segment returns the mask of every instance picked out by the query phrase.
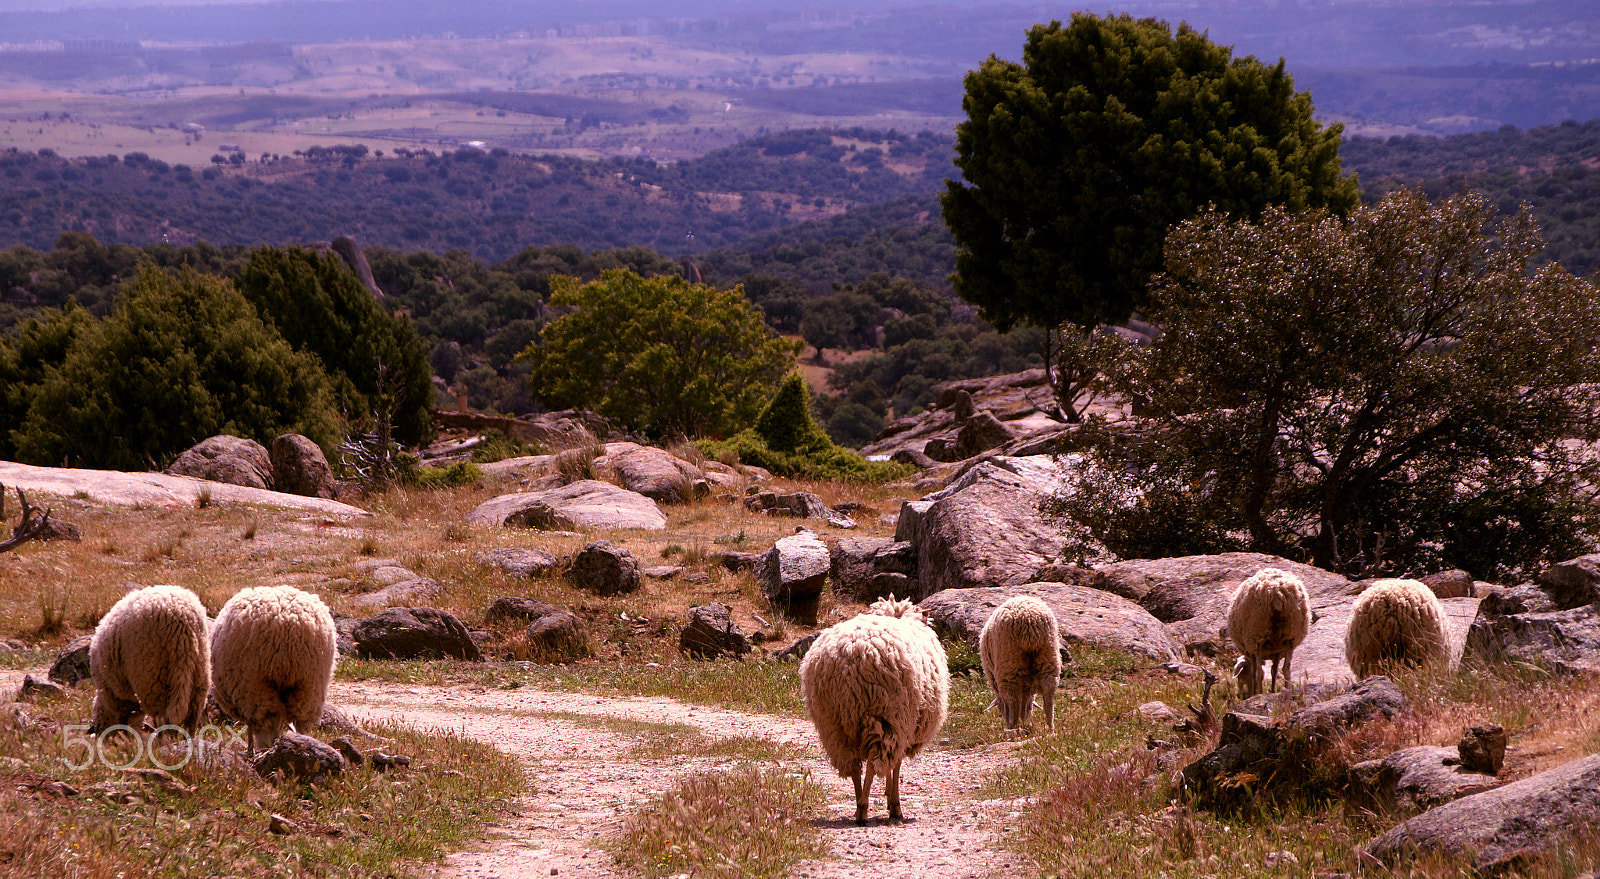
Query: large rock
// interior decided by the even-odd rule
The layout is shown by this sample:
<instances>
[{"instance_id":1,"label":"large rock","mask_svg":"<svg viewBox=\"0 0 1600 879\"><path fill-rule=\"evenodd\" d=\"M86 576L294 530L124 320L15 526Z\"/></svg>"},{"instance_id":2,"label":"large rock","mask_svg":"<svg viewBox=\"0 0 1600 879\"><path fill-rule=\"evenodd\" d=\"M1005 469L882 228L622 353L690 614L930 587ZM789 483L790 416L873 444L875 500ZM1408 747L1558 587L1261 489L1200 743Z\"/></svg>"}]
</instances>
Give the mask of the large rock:
<instances>
[{"instance_id":1,"label":"large rock","mask_svg":"<svg viewBox=\"0 0 1600 879\"><path fill-rule=\"evenodd\" d=\"M575 556L567 574L568 578L578 587L598 595L611 595L631 593L638 590L642 584L638 561L629 550L602 540L590 542Z\"/></svg>"},{"instance_id":2,"label":"large rock","mask_svg":"<svg viewBox=\"0 0 1600 879\"><path fill-rule=\"evenodd\" d=\"M835 594L864 604L892 594L901 597L909 596L914 592L917 573L917 563L914 543L881 538L851 538L840 539L830 550L830 573Z\"/></svg>"},{"instance_id":3,"label":"large rock","mask_svg":"<svg viewBox=\"0 0 1600 879\"><path fill-rule=\"evenodd\" d=\"M1094 586L1135 601L1165 623L1176 640L1187 651L1214 655L1223 649L1221 631L1225 628L1228 602L1238 584L1267 566L1281 569L1300 577L1311 594L1314 611L1350 601L1354 586L1342 576L1275 556L1259 553L1238 552L1151 560L1130 560L1097 567ZM1294 666L1297 676L1301 668L1301 654L1297 649Z\"/></svg>"},{"instance_id":4,"label":"large rock","mask_svg":"<svg viewBox=\"0 0 1600 879\"><path fill-rule=\"evenodd\" d=\"M639 493L659 503L686 503L710 494L710 483L700 469L662 449L630 443L615 443L607 446L607 454L596 463L614 470L620 483L625 489Z\"/></svg>"},{"instance_id":5,"label":"large rock","mask_svg":"<svg viewBox=\"0 0 1600 879\"><path fill-rule=\"evenodd\" d=\"M312 737L294 732L284 732L274 744L254 759L254 770L264 778L271 779L276 775L289 782L316 783L343 772L350 765L339 750Z\"/></svg>"},{"instance_id":6,"label":"large rock","mask_svg":"<svg viewBox=\"0 0 1600 879\"><path fill-rule=\"evenodd\" d=\"M310 497L333 499L338 495L338 484L323 450L309 438L298 434L283 434L274 439L269 453L274 490L281 492Z\"/></svg>"},{"instance_id":7,"label":"large rock","mask_svg":"<svg viewBox=\"0 0 1600 879\"><path fill-rule=\"evenodd\" d=\"M1600 602L1600 554L1591 554L1568 560L1540 573L1536 579L1537 585L1547 593L1558 609L1565 610Z\"/></svg>"},{"instance_id":8,"label":"large rock","mask_svg":"<svg viewBox=\"0 0 1600 879\"><path fill-rule=\"evenodd\" d=\"M690 611L689 620L680 634L680 649L687 655L702 659L710 659L725 655L738 657L750 653L753 648L749 638L733 618L731 608L724 604L714 603L695 607Z\"/></svg>"},{"instance_id":9,"label":"large rock","mask_svg":"<svg viewBox=\"0 0 1600 879\"><path fill-rule=\"evenodd\" d=\"M1161 623L1141 607L1121 597L1081 585L1039 582L1007 587L986 587L944 590L920 601L919 608L937 630L975 645L984 622L999 605L1013 595L1033 595L1044 601L1057 617L1064 646L1079 642L1136 653L1160 662L1175 661L1178 655L1178 647Z\"/></svg>"},{"instance_id":10,"label":"large rock","mask_svg":"<svg viewBox=\"0 0 1600 879\"><path fill-rule=\"evenodd\" d=\"M65 686L74 686L83 681L91 680L90 662L89 657L92 635L85 635L74 639L65 647L54 661L48 671L49 680Z\"/></svg>"},{"instance_id":11,"label":"large rock","mask_svg":"<svg viewBox=\"0 0 1600 879\"><path fill-rule=\"evenodd\" d=\"M1407 701L1390 679L1376 675L1360 681L1354 688L1332 699L1306 706L1284 719L1233 711L1223 717L1220 737L1214 750L1190 763L1182 772L1182 790L1185 798L1204 808L1232 809L1244 807L1262 798L1294 790L1316 770L1311 749L1319 744L1326 745L1352 729L1378 718L1392 718L1406 709Z\"/></svg>"},{"instance_id":12,"label":"large rock","mask_svg":"<svg viewBox=\"0 0 1600 879\"><path fill-rule=\"evenodd\" d=\"M1367 788L1366 794L1374 804L1387 813L1414 814L1501 785L1500 780L1492 775L1481 774L1461 765L1457 748L1422 746L1401 750L1381 759L1363 762L1351 767L1352 778Z\"/></svg>"},{"instance_id":13,"label":"large rock","mask_svg":"<svg viewBox=\"0 0 1600 879\"><path fill-rule=\"evenodd\" d=\"M1468 860L1477 874L1498 874L1514 868L1520 860L1561 847L1576 833L1592 832L1600 821L1600 755L1592 755L1525 779L1456 800L1412 818L1384 833L1365 848L1366 852L1386 865L1395 866L1417 856L1441 856Z\"/></svg>"},{"instance_id":14,"label":"large rock","mask_svg":"<svg viewBox=\"0 0 1600 879\"><path fill-rule=\"evenodd\" d=\"M821 596L826 583L830 565L829 551L825 544L808 530L779 540L759 561L755 569L756 580L766 598L776 609L802 622L815 623Z\"/></svg>"},{"instance_id":15,"label":"large rock","mask_svg":"<svg viewBox=\"0 0 1600 879\"><path fill-rule=\"evenodd\" d=\"M273 468L268 450L256 441L227 435L218 435L206 439L180 454L164 472L170 475L188 476L224 483L260 489L273 489Z\"/></svg>"},{"instance_id":16,"label":"large rock","mask_svg":"<svg viewBox=\"0 0 1600 879\"><path fill-rule=\"evenodd\" d=\"M557 572L563 562L560 558L550 553L539 550L518 548L501 548L484 552L477 557L480 562L498 568L511 576L535 579L548 578Z\"/></svg>"},{"instance_id":17,"label":"large rock","mask_svg":"<svg viewBox=\"0 0 1600 879\"><path fill-rule=\"evenodd\" d=\"M431 578L414 576L410 579L393 582L374 591L353 596L349 600L354 604L370 608L388 607L414 605L433 602L443 594L444 590L442 585Z\"/></svg>"},{"instance_id":18,"label":"large rock","mask_svg":"<svg viewBox=\"0 0 1600 879\"><path fill-rule=\"evenodd\" d=\"M599 480L581 480L555 489L504 495L486 501L467 515L466 520L469 524L521 526L550 530L620 529L664 530L668 521L655 502L641 494Z\"/></svg>"},{"instance_id":19,"label":"large rock","mask_svg":"<svg viewBox=\"0 0 1600 879\"><path fill-rule=\"evenodd\" d=\"M525 624L524 632L530 653L537 661L552 662L564 662L584 657L592 652L587 629L582 620L572 611L539 600L519 597L502 597L493 602L485 613L485 625L516 623Z\"/></svg>"},{"instance_id":20,"label":"large rock","mask_svg":"<svg viewBox=\"0 0 1600 879\"><path fill-rule=\"evenodd\" d=\"M482 659L481 653L465 626L455 617L447 612L431 608L389 608L357 624L352 633L357 655L366 658L414 659L455 658L478 661Z\"/></svg>"},{"instance_id":21,"label":"large rock","mask_svg":"<svg viewBox=\"0 0 1600 879\"><path fill-rule=\"evenodd\" d=\"M1566 610L1500 615L1481 614L1471 626L1468 646L1474 654L1494 663L1517 662L1552 668L1574 673L1600 671L1600 614L1592 604Z\"/></svg>"},{"instance_id":22,"label":"large rock","mask_svg":"<svg viewBox=\"0 0 1600 879\"><path fill-rule=\"evenodd\" d=\"M1041 568L1057 560L1066 542L1059 527L1046 522L1038 507L1046 483L991 464L984 464L970 470L954 488L929 496L932 501L925 509L910 515L902 508L902 526L897 526L896 539L908 539L915 544L918 563L917 589L911 597L918 600L946 589L1020 585L1035 581Z\"/></svg>"},{"instance_id":23,"label":"large rock","mask_svg":"<svg viewBox=\"0 0 1600 879\"><path fill-rule=\"evenodd\" d=\"M754 491L746 497L744 503L747 510L768 515L821 519L831 526L843 529L854 529L857 525L849 516L828 507L819 496L808 492L782 493L767 491Z\"/></svg>"}]
</instances>

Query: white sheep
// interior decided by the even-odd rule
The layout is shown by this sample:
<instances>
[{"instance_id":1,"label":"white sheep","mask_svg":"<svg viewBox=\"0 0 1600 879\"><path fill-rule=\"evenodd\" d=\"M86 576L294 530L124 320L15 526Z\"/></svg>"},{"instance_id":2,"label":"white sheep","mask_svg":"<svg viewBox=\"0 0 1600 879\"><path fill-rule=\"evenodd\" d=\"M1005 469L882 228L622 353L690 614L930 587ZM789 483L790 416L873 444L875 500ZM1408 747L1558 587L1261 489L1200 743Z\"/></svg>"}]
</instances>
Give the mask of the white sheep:
<instances>
[{"instance_id":1,"label":"white sheep","mask_svg":"<svg viewBox=\"0 0 1600 879\"><path fill-rule=\"evenodd\" d=\"M942 645L910 601L895 601L892 595L873 604L870 611L825 630L816 640L799 667L805 703L829 760L840 776L852 778L856 796L856 823L864 826L873 776L883 774L890 821L903 821L899 793L901 761L917 754L936 734L948 715L949 666Z\"/></svg>"},{"instance_id":2,"label":"white sheep","mask_svg":"<svg viewBox=\"0 0 1600 879\"><path fill-rule=\"evenodd\" d=\"M92 731L98 734L118 725L133 725L143 713L158 726L175 725L193 733L204 709L211 679L207 637L208 616L198 597L185 587L158 585L132 591L121 598L99 622L92 638L89 657L92 678L98 687L93 704Z\"/></svg>"},{"instance_id":3,"label":"white sheep","mask_svg":"<svg viewBox=\"0 0 1600 879\"><path fill-rule=\"evenodd\" d=\"M984 676L996 698L991 707L998 704L1006 730L1018 729L1026 722L1034 706L1034 694L1042 696L1042 707L1047 727L1053 732L1053 702L1061 671L1060 635L1057 618L1045 602L1034 596L1019 595L1009 598L989 616L980 632L979 649Z\"/></svg>"},{"instance_id":4,"label":"white sheep","mask_svg":"<svg viewBox=\"0 0 1600 879\"><path fill-rule=\"evenodd\" d=\"M1286 686L1291 683L1293 651L1305 640L1312 622L1311 599L1303 582L1294 574L1275 568L1264 568L1239 584L1230 598L1227 615L1228 634L1243 655L1236 664L1234 671L1245 697L1261 693L1263 682L1263 663L1271 662L1271 690L1277 691L1280 672Z\"/></svg>"},{"instance_id":5,"label":"white sheep","mask_svg":"<svg viewBox=\"0 0 1600 879\"><path fill-rule=\"evenodd\" d=\"M1353 605L1345 639L1345 653L1348 664L1359 678L1378 673L1385 664L1398 663L1427 666L1445 660L1448 654L1449 635L1444 607L1432 590L1420 581L1406 579L1384 579L1376 581L1358 596Z\"/></svg>"},{"instance_id":6,"label":"white sheep","mask_svg":"<svg viewBox=\"0 0 1600 879\"><path fill-rule=\"evenodd\" d=\"M336 631L330 611L319 597L290 586L245 588L227 601L217 618L212 638L212 663L216 702L224 712L248 726L251 752L270 746L292 723L302 727L319 719L336 661Z\"/></svg>"}]
</instances>

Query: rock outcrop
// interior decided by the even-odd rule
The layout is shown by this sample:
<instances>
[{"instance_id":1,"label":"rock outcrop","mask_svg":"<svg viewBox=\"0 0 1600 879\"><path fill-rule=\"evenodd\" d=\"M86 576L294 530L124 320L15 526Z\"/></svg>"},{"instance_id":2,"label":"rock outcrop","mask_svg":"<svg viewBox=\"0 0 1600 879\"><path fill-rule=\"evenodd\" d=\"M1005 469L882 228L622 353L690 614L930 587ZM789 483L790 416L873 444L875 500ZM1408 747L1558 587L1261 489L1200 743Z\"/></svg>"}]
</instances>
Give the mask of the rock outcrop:
<instances>
[{"instance_id":1,"label":"rock outcrop","mask_svg":"<svg viewBox=\"0 0 1600 879\"><path fill-rule=\"evenodd\" d=\"M1382 834L1365 848L1365 852L1389 867L1397 866L1417 856L1444 856L1470 861L1471 870L1480 875L1500 875L1515 869L1520 862L1563 845L1577 833L1593 831L1600 822L1600 755L1593 755L1509 784L1468 796L1418 815Z\"/></svg>"},{"instance_id":2,"label":"rock outcrop","mask_svg":"<svg viewBox=\"0 0 1600 879\"><path fill-rule=\"evenodd\" d=\"M187 476L258 489L273 490L273 467L268 450L256 441L228 435L217 435L204 440L180 454L164 472L169 475Z\"/></svg>"},{"instance_id":3,"label":"rock outcrop","mask_svg":"<svg viewBox=\"0 0 1600 879\"><path fill-rule=\"evenodd\" d=\"M938 631L967 641L975 647L983 624L998 605L1014 595L1033 595L1044 601L1056 616L1065 647L1078 642L1136 653L1162 663L1175 661L1179 654L1178 647L1159 620L1133 602L1110 593L1080 585L1061 583L1036 582L1007 587L986 587L943 590L922 600L918 606Z\"/></svg>"},{"instance_id":4,"label":"rock outcrop","mask_svg":"<svg viewBox=\"0 0 1600 879\"><path fill-rule=\"evenodd\" d=\"M548 490L503 495L490 499L467 514L468 524L530 527L547 530L620 529L663 530L666 526L666 518L654 501L645 496L599 480L579 480L568 485Z\"/></svg>"}]
</instances>

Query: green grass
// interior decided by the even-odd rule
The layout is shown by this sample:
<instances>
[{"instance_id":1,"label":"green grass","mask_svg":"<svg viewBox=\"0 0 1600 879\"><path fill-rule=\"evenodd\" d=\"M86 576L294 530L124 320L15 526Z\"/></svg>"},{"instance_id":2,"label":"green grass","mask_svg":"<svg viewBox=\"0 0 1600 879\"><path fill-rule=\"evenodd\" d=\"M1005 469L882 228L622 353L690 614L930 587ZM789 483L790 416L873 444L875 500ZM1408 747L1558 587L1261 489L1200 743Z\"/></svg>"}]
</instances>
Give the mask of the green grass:
<instances>
[{"instance_id":1,"label":"green grass","mask_svg":"<svg viewBox=\"0 0 1600 879\"><path fill-rule=\"evenodd\" d=\"M632 815L620 838L608 847L618 864L649 877L686 874L698 877L785 877L796 862L826 856L827 846L820 829L809 820L818 813L828 791L805 774L778 766L745 765L690 777Z\"/></svg>"},{"instance_id":2,"label":"green grass","mask_svg":"<svg viewBox=\"0 0 1600 879\"><path fill-rule=\"evenodd\" d=\"M372 731L395 740L384 749L412 757L411 767L380 773L365 765L313 786L296 784L272 785L241 769L202 768L196 761L173 771L183 787L170 789L140 780L91 759L83 769L85 749L68 726L88 717L90 693L83 689L43 707L26 706L27 720L0 713L0 753L10 756L0 768L0 860L9 875L112 877L269 876L389 877L405 871L407 864L433 859L479 835L484 824L505 814L524 781L516 761L488 746L450 733L423 733L398 725L375 724ZM105 756L115 765L134 762L137 753L127 741L106 743ZM284 835L268 832L269 819L276 813L299 825L300 831ZM151 766L147 755L134 765ZM163 764L181 762L165 755Z\"/></svg>"}]
</instances>

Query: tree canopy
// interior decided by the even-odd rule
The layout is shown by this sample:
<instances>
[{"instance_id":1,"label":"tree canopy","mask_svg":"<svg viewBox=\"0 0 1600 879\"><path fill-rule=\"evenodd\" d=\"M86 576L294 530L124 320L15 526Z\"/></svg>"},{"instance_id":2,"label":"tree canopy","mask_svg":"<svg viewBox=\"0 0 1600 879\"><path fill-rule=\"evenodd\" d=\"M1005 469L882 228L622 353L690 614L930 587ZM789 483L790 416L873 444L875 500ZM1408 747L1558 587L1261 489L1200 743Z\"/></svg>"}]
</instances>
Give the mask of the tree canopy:
<instances>
[{"instance_id":1,"label":"tree canopy","mask_svg":"<svg viewBox=\"0 0 1600 879\"><path fill-rule=\"evenodd\" d=\"M537 342L517 357L529 365L532 395L549 408L590 408L640 431L660 437L694 437L717 433L731 434L751 424L782 378L792 367L800 345L772 334L738 287L723 290L671 276L644 278L626 269L610 269L599 280L584 285L570 276L552 279L551 304L575 309L547 323Z\"/></svg>"},{"instance_id":2,"label":"tree canopy","mask_svg":"<svg viewBox=\"0 0 1600 879\"><path fill-rule=\"evenodd\" d=\"M338 427L328 381L314 356L294 351L229 282L188 269L172 271L147 266L104 321L89 324L81 310L72 310L26 329L18 346L0 346L0 360L16 377L37 379L21 397L27 412L8 440L16 460L43 465L138 470L159 468L184 449L209 436L226 433L267 442L282 433L301 433L329 449L337 439Z\"/></svg>"},{"instance_id":3,"label":"tree canopy","mask_svg":"<svg viewBox=\"0 0 1600 879\"><path fill-rule=\"evenodd\" d=\"M1149 277L1161 267L1161 247L1168 228L1210 205L1237 216L1256 217L1266 205L1346 211L1356 203L1356 181L1341 176L1338 153L1341 125L1323 129L1313 120L1310 94L1296 92L1282 61L1270 66L1250 56L1239 58L1183 23L1174 33L1165 21L1078 13L1067 27L1056 21L1030 29L1020 64L991 56L965 78L965 121L957 127L956 162L965 181L947 181L942 213L958 244L955 290L1002 331L1022 322L1047 327L1118 322L1143 305Z\"/></svg>"},{"instance_id":4,"label":"tree canopy","mask_svg":"<svg viewBox=\"0 0 1600 879\"><path fill-rule=\"evenodd\" d=\"M390 421L396 439L411 446L423 442L432 431L431 406L433 393L428 347L405 316L389 314L337 255L292 247L255 249L238 277L239 288L261 314L294 348L316 355L332 378L340 407L354 420L375 415Z\"/></svg>"},{"instance_id":5,"label":"tree canopy","mask_svg":"<svg viewBox=\"0 0 1600 879\"><path fill-rule=\"evenodd\" d=\"M1146 440L1111 453L1106 472L1131 474L1145 501L1123 512L1135 518L1162 510L1196 533L1243 535L1243 546L1362 576L1455 566L1487 579L1514 578L1583 551L1582 531L1595 517L1576 485L1593 484L1587 444L1600 438L1600 297L1594 287L1553 264L1528 272L1542 241L1528 212L1494 223L1494 208L1481 196L1460 196L1432 205L1417 191L1399 191L1345 219L1320 210L1297 215L1271 207L1254 223L1211 211L1176 227L1167 244L1167 272L1153 285L1154 317L1165 333L1147 349L1128 346L1109 376L1150 420Z\"/></svg>"}]
</instances>

